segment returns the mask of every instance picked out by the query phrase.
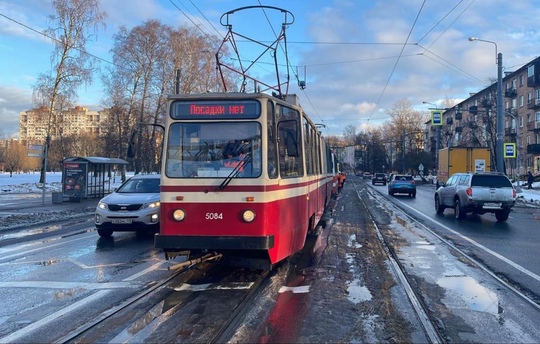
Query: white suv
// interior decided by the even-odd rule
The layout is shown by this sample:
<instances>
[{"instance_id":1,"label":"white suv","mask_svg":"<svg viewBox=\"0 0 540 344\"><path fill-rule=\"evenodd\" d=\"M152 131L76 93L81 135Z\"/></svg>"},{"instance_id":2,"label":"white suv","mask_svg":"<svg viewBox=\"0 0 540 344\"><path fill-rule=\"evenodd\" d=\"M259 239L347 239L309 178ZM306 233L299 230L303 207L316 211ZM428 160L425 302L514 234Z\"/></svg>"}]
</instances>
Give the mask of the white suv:
<instances>
[{"instance_id":1,"label":"white suv","mask_svg":"<svg viewBox=\"0 0 540 344\"><path fill-rule=\"evenodd\" d=\"M160 191L160 174L153 174L151 175L136 175L124 182L117 190L101 199L96 209L94 218L96 227L100 236L105 237L110 237L114 231L144 231L146 232L159 229Z\"/></svg>"},{"instance_id":2,"label":"white suv","mask_svg":"<svg viewBox=\"0 0 540 344\"><path fill-rule=\"evenodd\" d=\"M442 214L446 208L453 208L457 220L464 219L467 213L483 214L487 212L495 213L497 221L506 221L516 201L516 191L511 182L505 174L494 172L480 172L476 173L458 173L454 174L440 187L436 190L434 198L435 209L438 214Z\"/></svg>"}]
</instances>

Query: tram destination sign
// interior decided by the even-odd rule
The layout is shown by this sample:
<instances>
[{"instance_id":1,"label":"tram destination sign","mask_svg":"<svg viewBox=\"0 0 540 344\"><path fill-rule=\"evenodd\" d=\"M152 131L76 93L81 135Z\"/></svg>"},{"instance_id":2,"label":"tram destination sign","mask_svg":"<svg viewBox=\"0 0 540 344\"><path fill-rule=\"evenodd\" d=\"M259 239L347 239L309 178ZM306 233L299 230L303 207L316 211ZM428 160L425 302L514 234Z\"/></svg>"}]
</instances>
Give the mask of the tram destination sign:
<instances>
[{"instance_id":1,"label":"tram destination sign","mask_svg":"<svg viewBox=\"0 0 540 344\"><path fill-rule=\"evenodd\" d=\"M205 119L209 120L214 119L254 119L259 117L261 112L260 103L255 100L226 100L214 100L210 101L206 100L180 101L176 101L171 104L171 112L170 114L173 119Z\"/></svg>"}]
</instances>

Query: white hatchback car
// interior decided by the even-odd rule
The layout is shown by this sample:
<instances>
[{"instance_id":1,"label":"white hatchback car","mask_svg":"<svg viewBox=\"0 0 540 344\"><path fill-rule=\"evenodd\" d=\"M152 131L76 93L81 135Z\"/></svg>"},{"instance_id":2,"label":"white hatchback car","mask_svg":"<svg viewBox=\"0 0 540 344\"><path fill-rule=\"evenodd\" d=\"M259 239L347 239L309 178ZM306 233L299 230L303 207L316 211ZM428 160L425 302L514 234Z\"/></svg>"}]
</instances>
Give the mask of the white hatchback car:
<instances>
[{"instance_id":1,"label":"white hatchback car","mask_svg":"<svg viewBox=\"0 0 540 344\"><path fill-rule=\"evenodd\" d=\"M143 232L156 231L159 227L160 189L160 174L152 174L150 175L136 175L127 180L117 189L112 193L100 200L96 209L94 219L98 234L102 237L110 237L114 231L132 231Z\"/></svg>"}]
</instances>

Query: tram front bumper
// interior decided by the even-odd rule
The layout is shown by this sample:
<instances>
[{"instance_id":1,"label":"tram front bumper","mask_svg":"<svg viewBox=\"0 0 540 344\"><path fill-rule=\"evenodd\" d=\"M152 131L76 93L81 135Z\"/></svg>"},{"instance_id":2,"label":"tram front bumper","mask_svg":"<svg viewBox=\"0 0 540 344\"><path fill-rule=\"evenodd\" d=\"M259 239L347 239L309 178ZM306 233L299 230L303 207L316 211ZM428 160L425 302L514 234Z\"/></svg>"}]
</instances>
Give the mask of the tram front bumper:
<instances>
[{"instance_id":1,"label":"tram front bumper","mask_svg":"<svg viewBox=\"0 0 540 344\"><path fill-rule=\"evenodd\" d=\"M194 249L223 250L267 250L274 247L274 236L255 237L247 236L236 236L232 237L214 236L179 236L156 234L154 240L154 244L156 248L185 250Z\"/></svg>"}]
</instances>

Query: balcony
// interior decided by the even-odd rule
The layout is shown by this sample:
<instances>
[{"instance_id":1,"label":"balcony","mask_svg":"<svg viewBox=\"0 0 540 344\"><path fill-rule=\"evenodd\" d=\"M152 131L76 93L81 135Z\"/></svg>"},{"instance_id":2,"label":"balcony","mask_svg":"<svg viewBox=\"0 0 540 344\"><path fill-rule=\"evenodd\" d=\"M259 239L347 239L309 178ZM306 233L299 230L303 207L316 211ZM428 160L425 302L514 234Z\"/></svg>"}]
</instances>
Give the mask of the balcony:
<instances>
[{"instance_id":1,"label":"balcony","mask_svg":"<svg viewBox=\"0 0 540 344\"><path fill-rule=\"evenodd\" d=\"M483 107L487 109L491 108L493 105L493 101L490 99L483 99L481 102L482 107Z\"/></svg>"},{"instance_id":2,"label":"balcony","mask_svg":"<svg viewBox=\"0 0 540 344\"><path fill-rule=\"evenodd\" d=\"M540 108L540 99L532 99L530 103L527 104L527 108L529 109L533 109Z\"/></svg>"},{"instance_id":3,"label":"balcony","mask_svg":"<svg viewBox=\"0 0 540 344\"><path fill-rule=\"evenodd\" d=\"M527 123L527 129L530 131L540 131L540 122L539 122L532 121Z\"/></svg>"},{"instance_id":4,"label":"balcony","mask_svg":"<svg viewBox=\"0 0 540 344\"><path fill-rule=\"evenodd\" d=\"M539 75L535 75L527 78L527 87L535 87L540 86L540 79Z\"/></svg>"},{"instance_id":5,"label":"balcony","mask_svg":"<svg viewBox=\"0 0 540 344\"><path fill-rule=\"evenodd\" d=\"M510 98L515 98L517 95L517 90L514 88L509 88L505 90L505 97Z\"/></svg>"},{"instance_id":6,"label":"balcony","mask_svg":"<svg viewBox=\"0 0 540 344\"><path fill-rule=\"evenodd\" d=\"M516 135L516 129L515 127L511 127L509 128L505 128L505 136L512 136Z\"/></svg>"}]
</instances>

